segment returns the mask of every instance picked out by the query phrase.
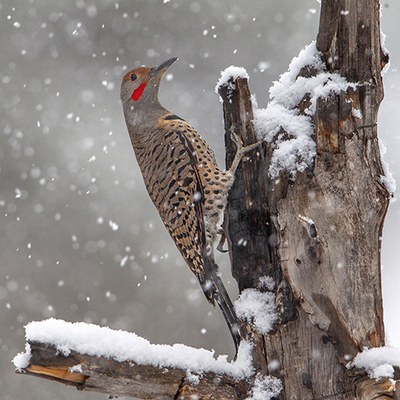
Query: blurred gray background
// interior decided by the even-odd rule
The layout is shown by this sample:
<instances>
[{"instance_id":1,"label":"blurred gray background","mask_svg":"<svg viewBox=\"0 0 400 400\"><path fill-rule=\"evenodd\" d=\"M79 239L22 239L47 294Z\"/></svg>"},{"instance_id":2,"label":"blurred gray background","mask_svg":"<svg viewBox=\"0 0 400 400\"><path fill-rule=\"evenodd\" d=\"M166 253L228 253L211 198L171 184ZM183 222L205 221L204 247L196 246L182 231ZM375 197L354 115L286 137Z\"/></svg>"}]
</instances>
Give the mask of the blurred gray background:
<instances>
[{"instance_id":1,"label":"blurred gray background","mask_svg":"<svg viewBox=\"0 0 400 400\"><path fill-rule=\"evenodd\" d=\"M292 1L270 0L196 0L68 1L0 0L0 362L0 396L1 400L34 399L105 399L106 395L83 393L54 383L16 375L10 361L24 346L24 326L28 321L54 317L72 321L85 321L135 332L157 343L181 343L213 349L218 353L233 354L230 336L221 315L205 301L196 281L183 262L164 228L146 193L129 141L119 101L120 79L126 67L157 64L172 56L180 57L162 84L160 96L165 106L194 125L215 149L221 166L224 161L222 108L214 89L221 70L232 64L245 67L250 75L250 84L260 106L266 106L269 86L286 70L291 59L317 35L320 4L315 0ZM387 0L382 3L382 29L387 35L386 45L391 53L391 66L385 77L386 96L381 107L379 133L388 150L385 157L395 177L399 177L400 125L399 24L400 2ZM388 343L400 346L400 324L396 314L400 297L398 290L400 248L398 244L400 207L394 196L386 221L383 245L383 273ZM224 279L234 297L236 286L230 275L227 258L220 257Z\"/></svg>"}]
</instances>

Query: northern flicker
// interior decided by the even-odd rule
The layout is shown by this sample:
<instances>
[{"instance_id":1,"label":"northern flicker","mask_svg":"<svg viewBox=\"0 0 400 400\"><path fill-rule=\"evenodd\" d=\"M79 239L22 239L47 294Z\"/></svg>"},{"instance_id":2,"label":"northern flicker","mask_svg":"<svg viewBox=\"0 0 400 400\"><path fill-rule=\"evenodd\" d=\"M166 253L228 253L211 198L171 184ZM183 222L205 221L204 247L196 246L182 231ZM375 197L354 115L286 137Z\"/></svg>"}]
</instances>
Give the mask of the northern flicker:
<instances>
[{"instance_id":1,"label":"northern flicker","mask_svg":"<svg viewBox=\"0 0 400 400\"><path fill-rule=\"evenodd\" d=\"M125 119L133 148L148 192L169 233L190 269L196 276L208 301L214 305L216 301L222 311L230 330L237 350L240 342L237 319L232 303L218 273L218 269L213 256L213 245L217 235L220 216L226 205L229 190L233 183L235 171L243 154L251 148L238 147L238 151L230 170L223 171L218 168L213 151L199 133L184 120L163 107L158 100L158 92L161 79L166 71L178 58L172 58L156 67L140 67L126 73L121 84L121 97Z\"/></svg>"}]
</instances>

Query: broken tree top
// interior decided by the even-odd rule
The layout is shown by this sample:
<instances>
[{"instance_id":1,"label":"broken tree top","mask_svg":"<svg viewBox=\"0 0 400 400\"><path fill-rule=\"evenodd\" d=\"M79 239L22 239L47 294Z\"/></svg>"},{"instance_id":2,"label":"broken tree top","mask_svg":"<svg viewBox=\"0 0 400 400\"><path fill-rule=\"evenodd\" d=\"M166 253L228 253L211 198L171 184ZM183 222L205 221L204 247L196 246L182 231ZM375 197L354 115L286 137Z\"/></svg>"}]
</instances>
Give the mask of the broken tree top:
<instances>
[{"instance_id":1,"label":"broken tree top","mask_svg":"<svg viewBox=\"0 0 400 400\"><path fill-rule=\"evenodd\" d=\"M270 101L265 108L259 108L253 96L254 116L253 123L258 139L268 142L273 149L271 163L268 172L271 178L276 179L281 171L287 171L293 179L298 172L303 172L312 165L316 152L316 144L314 136L314 123L313 118L316 110L317 100L341 93L350 89L355 90L358 84L346 81L345 77L328 71L322 59L322 55L317 49L316 42L314 41L301 50L298 56L292 59L287 72L283 73L273 84L269 90ZM224 86L228 91L228 99L236 88L235 82L238 78L249 79L249 75L243 67L230 66L222 72L215 88L216 93ZM395 191L395 182L386 163L383 163L385 175L381 176L381 181L391 194ZM355 103L352 108L352 117L361 120L362 115L360 110ZM303 110L298 106L307 95L309 99L307 107ZM304 70L310 71L306 77L301 74ZM382 153L385 153L383 145L381 145Z\"/></svg>"},{"instance_id":2,"label":"broken tree top","mask_svg":"<svg viewBox=\"0 0 400 400\"><path fill-rule=\"evenodd\" d=\"M71 351L92 356L105 357L119 362L131 361L137 364L161 367L177 368L198 374L209 372L228 375L236 379L244 379L254 375L251 353L251 343L242 340L236 361L228 363L226 354L214 358L214 351L194 348L182 344L166 345L152 344L147 340L135 334L120 330L113 330L109 328L81 322L74 323L52 318L42 321L29 323L25 326L27 343L25 352L19 354L14 358L13 362L18 371L28 367L30 358L30 348L29 343L40 343L54 346L61 354L68 356Z\"/></svg>"}]
</instances>

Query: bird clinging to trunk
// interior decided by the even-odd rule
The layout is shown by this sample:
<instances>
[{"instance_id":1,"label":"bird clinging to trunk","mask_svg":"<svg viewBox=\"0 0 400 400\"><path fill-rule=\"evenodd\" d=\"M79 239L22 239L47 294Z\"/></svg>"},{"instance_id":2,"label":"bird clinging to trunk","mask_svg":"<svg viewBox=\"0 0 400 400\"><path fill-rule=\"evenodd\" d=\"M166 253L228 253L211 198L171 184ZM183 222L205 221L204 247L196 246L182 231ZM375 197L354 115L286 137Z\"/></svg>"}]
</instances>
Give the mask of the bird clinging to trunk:
<instances>
[{"instance_id":1,"label":"bird clinging to trunk","mask_svg":"<svg viewBox=\"0 0 400 400\"><path fill-rule=\"evenodd\" d=\"M158 92L161 79L166 71L178 58L172 58L154 68L140 67L129 72L124 76L121 86L121 98L127 127L137 160L148 192L174 242L191 270L196 276L208 301L213 304L217 303L221 309L228 325L237 350L240 342L238 323L234 308L226 290L218 274L218 269L213 256L213 246L217 235L220 216L226 205L229 190L233 183L235 171L244 153L255 148L257 144L243 148L238 143L238 150L230 170L223 171L218 168L213 151L195 129L184 120L166 109L159 103Z\"/></svg>"}]
</instances>

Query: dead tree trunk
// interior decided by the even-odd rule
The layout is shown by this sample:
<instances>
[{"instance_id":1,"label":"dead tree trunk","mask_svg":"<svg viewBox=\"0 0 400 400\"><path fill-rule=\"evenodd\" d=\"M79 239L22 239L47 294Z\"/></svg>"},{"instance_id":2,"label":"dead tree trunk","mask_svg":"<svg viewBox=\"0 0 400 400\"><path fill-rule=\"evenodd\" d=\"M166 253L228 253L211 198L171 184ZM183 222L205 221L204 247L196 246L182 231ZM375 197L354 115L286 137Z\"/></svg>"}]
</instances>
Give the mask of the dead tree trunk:
<instances>
[{"instance_id":1,"label":"dead tree trunk","mask_svg":"<svg viewBox=\"0 0 400 400\"><path fill-rule=\"evenodd\" d=\"M282 399L374 399L392 397L393 387L386 382L365 381L365 375L350 375L344 365L364 347L384 346L384 336L380 260L382 227L389 200L389 193L382 183L383 173L377 136L377 113L383 94L381 71L387 60L380 47L379 0L322 1L321 17L317 45L329 72L335 72L357 84L356 88L318 101L314 119L317 154L312 169L298 175L292 183L284 173L272 181L268 176L273 144L263 144L263 150L242 165L231 193L227 214L233 275L238 280L240 290L257 287L259 277L270 276L275 280L277 301L280 319L273 333L263 336L246 327L256 344L254 353L257 370L272 373L283 380ZM224 100L227 154L227 166L232 160L236 148L230 138L230 131L236 131L247 145L256 141L252 122L252 107L246 81L239 79L235 91L228 93L223 87L220 93ZM279 368L267 371L272 360L279 361ZM361 110L361 115L352 116L352 107Z\"/></svg>"}]
</instances>

